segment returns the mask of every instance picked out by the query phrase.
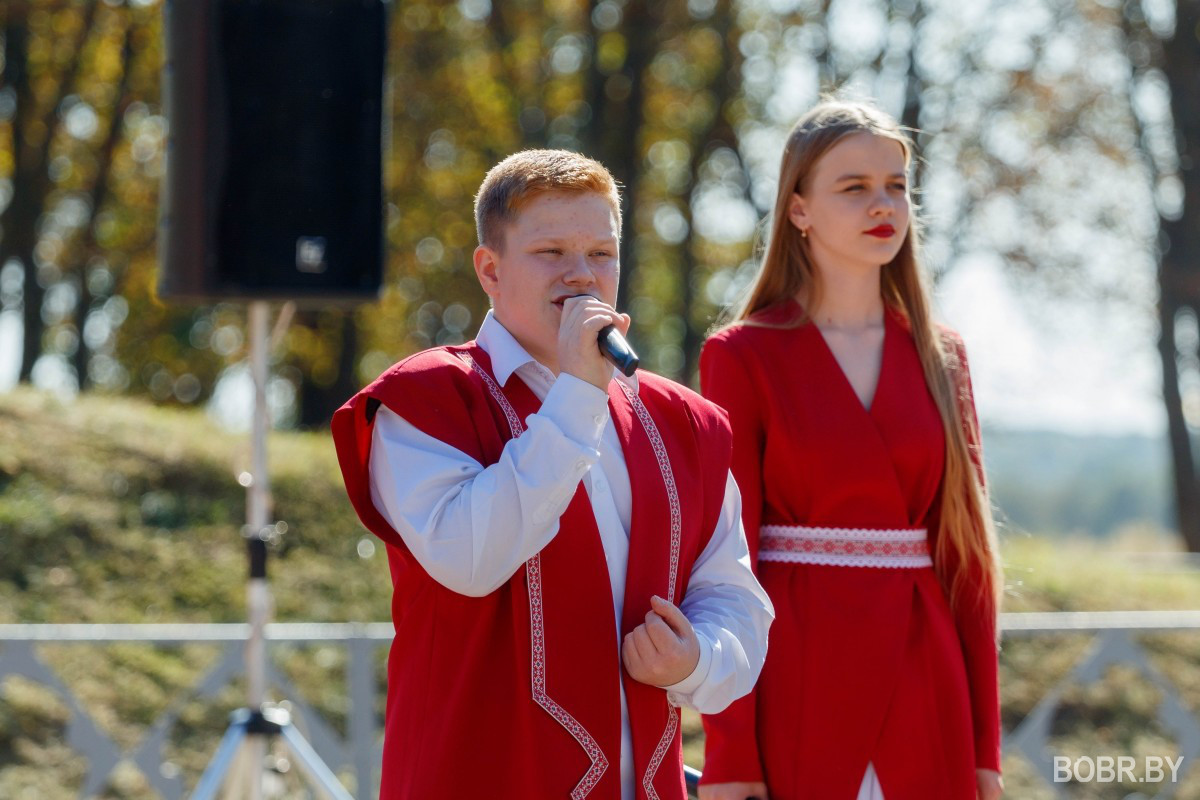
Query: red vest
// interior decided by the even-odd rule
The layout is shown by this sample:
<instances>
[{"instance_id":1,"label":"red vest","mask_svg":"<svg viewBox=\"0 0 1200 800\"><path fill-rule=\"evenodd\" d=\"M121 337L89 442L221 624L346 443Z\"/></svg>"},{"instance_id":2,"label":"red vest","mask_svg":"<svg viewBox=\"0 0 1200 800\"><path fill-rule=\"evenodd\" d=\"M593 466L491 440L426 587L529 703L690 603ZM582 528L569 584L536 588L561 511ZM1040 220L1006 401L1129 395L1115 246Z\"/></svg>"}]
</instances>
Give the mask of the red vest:
<instances>
[{"instance_id":1,"label":"red vest","mask_svg":"<svg viewBox=\"0 0 1200 800\"><path fill-rule=\"evenodd\" d=\"M524 429L524 421L541 403L515 374L502 389L492 376L489 356L475 344L422 351L391 368L333 415L333 434L348 494L364 525L386 543L394 586L393 615L397 635L390 653L381 797L387 800L581 798L616 800L620 797L620 680L625 690L631 727L638 800L685 799L678 710L669 704L664 690L631 680L621 666L608 570L588 496L580 484L553 540L498 589L485 597L467 597L445 588L429 576L372 504L368 471L373 416L381 403L426 433L457 448L486 466L498 461L504 444ZM633 504L621 634L626 634L643 621L653 593L681 603L693 564L707 543L718 518L731 456L731 436L724 412L685 387L641 371L637 396L614 380L609 389L609 404L629 471Z\"/></svg>"}]
</instances>

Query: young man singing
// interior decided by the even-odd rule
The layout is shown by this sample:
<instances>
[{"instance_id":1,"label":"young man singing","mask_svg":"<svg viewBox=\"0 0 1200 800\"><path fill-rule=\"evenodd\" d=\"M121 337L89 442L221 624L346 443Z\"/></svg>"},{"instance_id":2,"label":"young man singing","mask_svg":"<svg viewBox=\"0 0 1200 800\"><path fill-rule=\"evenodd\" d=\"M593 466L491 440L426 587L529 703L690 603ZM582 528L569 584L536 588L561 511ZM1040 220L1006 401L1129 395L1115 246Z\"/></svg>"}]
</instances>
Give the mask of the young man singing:
<instances>
[{"instance_id":1,"label":"young man singing","mask_svg":"<svg viewBox=\"0 0 1200 800\"><path fill-rule=\"evenodd\" d=\"M713 714L749 691L762 667L773 610L750 568L737 487L730 476L731 434L723 411L684 387L642 370L627 379L601 356L597 334L608 324L625 333L630 317L614 311L619 275L620 210L616 183L600 163L570 152L537 150L514 154L489 171L475 200L479 245L474 254L475 271L493 306L472 343L423 351L393 366L337 412L332 427L348 492L363 523L386 543L393 583L396 635L390 656L381 797L387 800L562 798L608 800L684 800L679 706Z\"/></svg>"}]
</instances>

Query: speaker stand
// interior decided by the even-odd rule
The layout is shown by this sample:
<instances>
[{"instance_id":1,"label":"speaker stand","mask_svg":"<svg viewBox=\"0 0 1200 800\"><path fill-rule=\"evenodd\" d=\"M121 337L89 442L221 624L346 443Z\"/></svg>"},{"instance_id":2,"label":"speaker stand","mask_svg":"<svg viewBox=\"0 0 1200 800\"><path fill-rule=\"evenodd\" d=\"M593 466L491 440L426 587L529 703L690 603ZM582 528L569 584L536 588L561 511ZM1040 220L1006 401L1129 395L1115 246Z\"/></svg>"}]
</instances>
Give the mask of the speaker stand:
<instances>
[{"instance_id":1,"label":"speaker stand","mask_svg":"<svg viewBox=\"0 0 1200 800\"><path fill-rule=\"evenodd\" d=\"M354 800L291 722L289 713L283 708L266 705L255 711L240 708L231 715L231 722L212 760L202 776L192 796L192 800L212 800L228 776L242 772L246 777L231 786L231 794L240 797L245 795L237 789L249 789L249 796L261 796L261 771L262 757L272 737L281 736L291 753L292 761L302 769L311 784L329 800Z\"/></svg>"},{"instance_id":2,"label":"speaker stand","mask_svg":"<svg viewBox=\"0 0 1200 800\"><path fill-rule=\"evenodd\" d=\"M294 725L287 710L265 703L266 659L265 627L271 612L272 601L266 578L267 541L269 537L270 504L267 462L267 433L269 426L266 395L268 376L268 303L254 300L249 306L248 333L251 367L255 391L252 437L251 479L247 491L247 524L244 530L249 558L249 578L247 588L249 634L246 646L247 707L235 711L217 750L191 796L191 800L212 800L224 783L229 785L228 797L263 800L262 774L270 739L280 735L311 784L330 800L354 800Z\"/></svg>"}]
</instances>

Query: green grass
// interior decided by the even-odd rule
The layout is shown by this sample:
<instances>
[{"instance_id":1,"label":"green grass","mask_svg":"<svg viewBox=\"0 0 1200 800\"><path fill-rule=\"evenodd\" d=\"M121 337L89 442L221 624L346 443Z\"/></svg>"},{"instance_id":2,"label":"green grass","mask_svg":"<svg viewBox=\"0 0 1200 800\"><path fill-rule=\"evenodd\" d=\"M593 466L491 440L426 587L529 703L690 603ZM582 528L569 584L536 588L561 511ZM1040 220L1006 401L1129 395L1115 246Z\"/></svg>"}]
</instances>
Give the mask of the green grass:
<instances>
[{"instance_id":1,"label":"green grass","mask_svg":"<svg viewBox=\"0 0 1200 800\"><path fill-rule=\"evenodd\" d=\"M1175 536L1149 526L1131 526L1104 540L1080 537L1037 536L1018 532L1005 532L1001 538L1001 555L1005 570L1006 588L1003 611L1012 612L1121 610L1179 610L1200 609L1200 561L1194 561L1190 569L1180 542Z\"/></svg>"},{"instance_id":2,"label":"green grass","mask_svg":"<svg viewBox=\"0 0 1200 800\"><path fill-rule=\"evenodd\" d=\"M248 436L225 433L200 412L160 408L125 398L84 397L68 403L25 389L0 396L0 622L200 622L244 620L245 549L240 534L246 494L236 478L249 464ZM287 532L272 551L271 584L279 620L386 621L391 588L382 547L364 559L356 547L365 535L344 494L330 438L322 433L280 432L269 438L275 518L287 522ZM1200 571L1186 568L1175 539L1155 529L1129 528L1104 540L1005 533L1001 542L1007 582L1005 611L1200 609ZM39 655L76 694L100 727L123 747L140 741L150 720L213 662L217 649L203 644L171 649L127 644L85 649L59 645L39 648ZM0 682L0 798L74 798L87 763L65 745L66 708L54 692L22 678ZM1119 667L1091 686L1069 686L1052 727L1052 747L1060 754L1175 755L1173 735L1153 719L1162 692L1137 674ZM1006 638L1000 657L1005 726L1014 727L1093 644L1087 634ZM344 653L334 647L278 650L276 664L340 733L345 727ZM231 685L213 702L189 702L173 735L167 753L191 784L202 769L230 710L241 702L241 688ZM1189 707L1200 710L1200 637L1200 633L1141 635L1153 666L1168 677ZM1004 763L1009 797L1030 800L1051 796L1037 787L1028 764L1011 752ZM153 798L137 770L122 769L103 796L107 798ZM703 744L696 715L684 712L685 759L702 766ZM1154 788L1090 785L1068 796L1102 800ZM1199 767L1185 777L1176 798L1200 800Z\"/></svg>"},{"instance_id":3,"label":"green grass","mask_svg":"<svg viewBox=\"0 0 1200 800\"><path fill-rule=\"evenodd\" d=\"M244 621L245 545L240 533L246 496L236 477L249 466L248 437L224 432L201 413L159 408L133 400L85 397L65 406L47 395L22 390L0 397L0 528L5 556L0 563L0 622ZM287 523L287 532L272 552L270 576L278 620L386 620L391 587L381 547L368 560L358 557L357 542L366 535L345 498L330 437L315 433L277 433L268 441L275 518Z\"/></svg>"},{"instance_id":4,"label":"green grass","mask_svg":"<svg viewBox=\"0 0 1200 800\"><path fill-rule=\"evenodd\" d=\"M240 622L245 620L245 490L236 479L249 465L248 436L224 432L201 412L169 409L127 399L86 396L66 404L42 393L21 389L0 397L0 622ZM356 545L366 534L345 497L330 437L321 433L272 433L269 443L274 518L288 523L286 532L271 552L270 579L278 621L375 621L388 619L391 588L382 547L363 559ZM155 717L210 666L219 651L210 645L167 649L124 643L99 649L65 645L40 647L37 654L68 685L99 727L122 748L138 743ZM73 798L86 770L86 761L65 746L67 711L60 698L42 685L11 677L0 684L0 798ZM328 648L292 648L278 652L277 665L337 730L344 732L346 706L339 651ZM167 753L191 784L202 770L231 709L240 705L243 694L237 686L226 689L214 702L187 702ZM153 797L135 769L120 770L105 797Z\"/></svg>"}]
</instances>

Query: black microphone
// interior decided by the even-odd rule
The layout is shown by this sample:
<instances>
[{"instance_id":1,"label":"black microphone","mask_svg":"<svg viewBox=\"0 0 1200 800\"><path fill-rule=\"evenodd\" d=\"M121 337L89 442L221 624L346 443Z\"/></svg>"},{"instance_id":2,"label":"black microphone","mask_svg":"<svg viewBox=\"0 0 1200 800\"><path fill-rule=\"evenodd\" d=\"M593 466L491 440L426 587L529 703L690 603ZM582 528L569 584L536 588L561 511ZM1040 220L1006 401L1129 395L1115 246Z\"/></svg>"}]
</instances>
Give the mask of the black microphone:
<instances>
[{"instance_id":1,"label":"black microphone","mask_svg":"<svg viewBox=\"0 0 1200 800\"><path fill-rule=\"evenodd\" d=\"M599 331L598 340L598 345L602 355L627 377L631 377L639 366L639 358L622 334L612 325L608 325Z\"/></svg>"},{"instance_id":2,"label":"black microphone","mask_svg":"<svg viewBox=\"0 0 1200 800\"><path fill-rule=\"evenodd\" d=\"M611 324L601 329L598 335L598 346L602 355L627 377L632 377L639 365L640 361L638 356L621 333ZM592 296L584 293L572 297Z\"/></svg>"}]
</instances>

